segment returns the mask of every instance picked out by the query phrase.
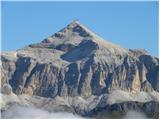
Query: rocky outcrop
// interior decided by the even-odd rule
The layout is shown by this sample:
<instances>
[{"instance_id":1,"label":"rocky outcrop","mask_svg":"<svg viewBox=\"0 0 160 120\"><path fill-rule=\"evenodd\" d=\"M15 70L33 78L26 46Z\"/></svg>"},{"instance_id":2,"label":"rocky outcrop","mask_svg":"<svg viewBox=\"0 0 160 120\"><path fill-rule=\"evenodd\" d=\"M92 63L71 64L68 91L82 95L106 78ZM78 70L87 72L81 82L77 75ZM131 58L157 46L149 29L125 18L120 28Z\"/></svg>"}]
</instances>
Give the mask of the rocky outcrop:
<instances>
[{"instance_id":1,"label":"rocky outcrop","mask_svg":"<svg viewBox=\"0 0 160 120\"><path fill-rule=\"evenodd\" d=\"M125 118L125 114L126 115L128 111L136 111L140 113L144 113L148 119L149 118L155 119L159 118L159 113L156 111L159 111L159 103L154 101L150 101L150 102L143 103L137 102L131 102L117 103L112 105L108 105L102 108L100 107L96 107L96 109L94 109L85 115L88 116L91 118L96 118L100 119L109 118L111 119L116 118L120 119ZM135 117L136 119L136 116Z\"/></svg>"},{"instance_id":2,"label":"rocky outcrop","mask_svg":"<svg viewBox=\"0 0 160 120\"><path fill-rule=\"evenodd\" d=\"M1 89L1 93L3 94L10 95L12 91L12 87L8 84L4 84L2 88Z\"/></svg>"}]
</instances>

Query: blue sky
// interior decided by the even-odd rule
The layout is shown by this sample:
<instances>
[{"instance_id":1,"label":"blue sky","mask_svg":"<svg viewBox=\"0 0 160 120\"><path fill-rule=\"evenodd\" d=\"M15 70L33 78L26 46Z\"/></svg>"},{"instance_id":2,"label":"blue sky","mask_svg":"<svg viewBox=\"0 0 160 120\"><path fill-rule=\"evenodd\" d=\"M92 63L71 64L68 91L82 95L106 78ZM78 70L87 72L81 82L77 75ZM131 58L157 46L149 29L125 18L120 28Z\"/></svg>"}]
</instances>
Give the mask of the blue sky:
<instances>
[{"instance_id":1,"label":"blue sky","mask_svg":"<svg viewBox=\"0 0 160 120\"><path fill-rule=\"evenodd\" d=\"M15 50L23 47L28 44L40 42L45 38L60 30L72 21L78 19L80 22L105 39L126 48L143 48L149 51L153 56L158 56L158 2L2 2L2 51L6 51Z\"/></svg>"}]
</instances>

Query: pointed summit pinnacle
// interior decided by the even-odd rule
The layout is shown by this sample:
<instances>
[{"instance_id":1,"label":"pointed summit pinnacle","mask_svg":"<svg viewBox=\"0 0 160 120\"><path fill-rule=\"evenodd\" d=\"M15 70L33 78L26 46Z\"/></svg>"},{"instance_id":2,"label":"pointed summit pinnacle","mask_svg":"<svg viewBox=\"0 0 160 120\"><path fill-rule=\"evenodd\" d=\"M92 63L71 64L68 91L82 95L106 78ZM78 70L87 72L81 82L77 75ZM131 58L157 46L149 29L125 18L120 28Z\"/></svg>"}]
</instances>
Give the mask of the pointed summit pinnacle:
<instances>
[{"instance_id":1,"label":"pointed summit pinnacle","mask_svg":"<svg viewBox=\"0 0 160 120\"><path fill-rule=\"evenodd\" d=\"M81 25L78 19L75 20L71 22L71 23L67 25L67 27L72 28L76 26L81 26Z\"/></svg>"},{"instance_id":2,"label":"pointed summit pinnacle","mask_svg":"<svg viewBox=\"0 0 160 120\"><path fill-rule=\"evenodd\" d=\"M78 21L80 20L75 20L73 21L69 24L67 26L65 29L66 31L66 29L71 31L74 32L79 33L80 36L85 37L91 37L96 35L90 30L82 24Z\"/></svg>"},{"instance_id":3,"label":"pointed summit pinnacle","mask_svg":"<svg viewBox=\"0 0 160 120\"><path fill-rule=\"evenodd\" d=\"M79 20L77 19L73 20L70 24L75 24L73 23L77 24L75 23L79 24Z\"/></svg>"}]
</instances>

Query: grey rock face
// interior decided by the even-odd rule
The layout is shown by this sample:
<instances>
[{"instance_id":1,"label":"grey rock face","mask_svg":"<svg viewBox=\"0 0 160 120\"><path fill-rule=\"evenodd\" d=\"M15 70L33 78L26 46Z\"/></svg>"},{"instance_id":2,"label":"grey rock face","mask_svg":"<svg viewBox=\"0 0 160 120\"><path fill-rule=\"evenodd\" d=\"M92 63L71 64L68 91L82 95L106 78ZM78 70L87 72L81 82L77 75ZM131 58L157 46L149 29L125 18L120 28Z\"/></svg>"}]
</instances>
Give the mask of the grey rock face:
<instances>
[{"instance_id":1,"label":"grey rock face","mask_svg":"<svg viewBox=\"0 0 160 120\"><path fill-rule=\"evenodd\" d=\"M1 89L1 93L3 94L10 95L12 91L12 87L8 84L3 84L2 88Z\"/></svg>"},{"instance_id":2,"label":"grey rock face","mask_svg":"<svg viewBox=\"0 0 160 120\"><path fill-rule=\"evenodd\" d=\"M81 24L77 22L73 22L63 29L39 43L27 46L12 53L1 53L1 62L2 60L1 71L2 75L1 77L2 85L8 83L12 86L13 90L16 94L27 93L31 95L35 95L47 97L66 96L83 96L98 95L98 96L118 88L128 92L137 91L145 91L147 92L158 91L159 77L159 59L152 56L144 50L129 50L113 44L107 41L104 41L103 39L96 35Z\"/></svg>"}]
</instances>

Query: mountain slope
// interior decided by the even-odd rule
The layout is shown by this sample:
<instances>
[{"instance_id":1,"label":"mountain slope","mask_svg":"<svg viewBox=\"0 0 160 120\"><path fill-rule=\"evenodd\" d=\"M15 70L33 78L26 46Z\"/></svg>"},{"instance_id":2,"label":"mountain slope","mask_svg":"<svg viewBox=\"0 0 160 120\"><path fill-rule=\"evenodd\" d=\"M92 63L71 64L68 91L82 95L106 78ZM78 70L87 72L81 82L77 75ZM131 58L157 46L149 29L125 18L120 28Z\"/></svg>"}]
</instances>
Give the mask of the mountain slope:
<instances>
[{"instance_id":1,"label":"mountain slope","mask_svg":"<svg viewBox=\"0 0 160 120\"><path fill-rule=\"evenodd\" d=\"M117 90L123 91L122 97L124 93L129 96L126 100L120 100L121 102L126 101L139 101L144 102L153 101L157 101L159 89L159 58L153 57L146 51L142 49L137 49L133 50L124 48L118 45L116 45L105 40L98 36L76 20L58 32L39 43L29 45L14 52L1 52L1 82L2 86L7 83L11 85L14 93L19 94L25 93L31 95L38 95L36 96L55 98L59 96L64 97L74 97L79 96L85 98L87 98L93 95L96 96L100 96L106 94L112 95L110 94ZM120 98L111 96L110 99L115 100L115 104ZM135 99L130 96L134 96L138 99ZM144 97L148 100L143 99L140 99ZM140 95L141 97L137 96Z\"/></svg>"}]
</instances>

